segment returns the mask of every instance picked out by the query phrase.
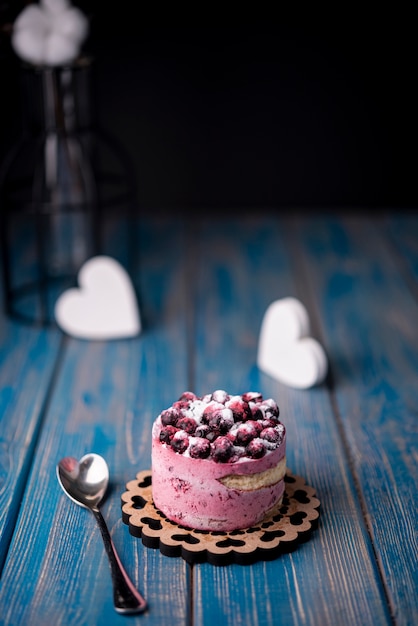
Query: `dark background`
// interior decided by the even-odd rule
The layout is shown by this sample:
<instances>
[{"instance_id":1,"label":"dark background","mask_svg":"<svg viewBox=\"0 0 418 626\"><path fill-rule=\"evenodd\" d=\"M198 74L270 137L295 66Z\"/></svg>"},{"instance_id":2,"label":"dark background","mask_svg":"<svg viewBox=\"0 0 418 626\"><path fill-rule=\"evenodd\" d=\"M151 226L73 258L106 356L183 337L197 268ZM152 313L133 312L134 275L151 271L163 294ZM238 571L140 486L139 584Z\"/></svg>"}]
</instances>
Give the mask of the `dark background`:
<instances>
[{"instance_id":1,"label":"dark background","mask_svg":"<svg viewBox=\"0 0 418 626\"><path fill-rule=\"evenodd\" d=\"M162 5L157 15L148 14L136 3L75 2L90 18L91 32L84 48L95 60L96 116L101 125L121 140L133 160L138 184L139 203L142 208L207 209L272 207L281 210L295 208L322 209L353 208L361 210L417 207L417 159L416 34L411 15L368 14L350 5L350 13L338 15L316 13L293 19L263 13L234 16L204 14L200 16L165 13ZM0 158L4 157L19 131L19 92L16 79L19 65L11 50L6 26L23 7L24 3L2 3L1 96Z\"/></svg>"}]
</instances>

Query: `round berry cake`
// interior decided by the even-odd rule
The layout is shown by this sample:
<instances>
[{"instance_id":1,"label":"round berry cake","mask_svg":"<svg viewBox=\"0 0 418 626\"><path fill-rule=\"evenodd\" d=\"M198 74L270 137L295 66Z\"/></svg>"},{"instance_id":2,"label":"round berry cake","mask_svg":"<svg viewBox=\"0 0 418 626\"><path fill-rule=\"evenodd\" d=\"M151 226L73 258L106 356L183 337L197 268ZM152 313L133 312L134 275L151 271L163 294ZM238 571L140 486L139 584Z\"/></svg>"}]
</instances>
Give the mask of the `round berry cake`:
<instances>
[{"instance_id":1,"label":"round berry cake","mask_svg":"<svg viewBox=\"0 0 418 626\"><path fill-rule=\"evenodd\" d=\"M152 432L152 489L154 504L169 519L178 524L197 529L212 531L229 531L253 526L262 520L270 510L281 504L284 490L284 478L286 467L286 429L279 419L279 409L274 399L264 399L260 393L250 392L239 395L230 395L222 390L217 390L200 398L188 391L155 419Z\"/></svg>"}]
</instances>

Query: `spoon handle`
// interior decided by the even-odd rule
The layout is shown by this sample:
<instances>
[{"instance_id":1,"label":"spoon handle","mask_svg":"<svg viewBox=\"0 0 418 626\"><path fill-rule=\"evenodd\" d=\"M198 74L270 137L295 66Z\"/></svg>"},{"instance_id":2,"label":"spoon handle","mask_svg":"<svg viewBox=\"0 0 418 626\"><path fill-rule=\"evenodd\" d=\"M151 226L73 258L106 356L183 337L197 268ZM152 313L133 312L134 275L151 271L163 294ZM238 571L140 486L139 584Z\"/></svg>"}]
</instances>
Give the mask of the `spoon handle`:
<instances>
[{"instance_id":1,"label":"spoon handle","mask_svg":"<svg viewBox=\"0 0 418 626\"><path fill-rule=\"evenodd\" d=\"M120 560L115 548L105 521L99 509L93 507L89 510L93 512L100 529L109 560L111 571L113 585L114 605L117 612L125 614L143 612L147 607L146 601L135 588L128 576Z\"/></svg>"}]
</instances>

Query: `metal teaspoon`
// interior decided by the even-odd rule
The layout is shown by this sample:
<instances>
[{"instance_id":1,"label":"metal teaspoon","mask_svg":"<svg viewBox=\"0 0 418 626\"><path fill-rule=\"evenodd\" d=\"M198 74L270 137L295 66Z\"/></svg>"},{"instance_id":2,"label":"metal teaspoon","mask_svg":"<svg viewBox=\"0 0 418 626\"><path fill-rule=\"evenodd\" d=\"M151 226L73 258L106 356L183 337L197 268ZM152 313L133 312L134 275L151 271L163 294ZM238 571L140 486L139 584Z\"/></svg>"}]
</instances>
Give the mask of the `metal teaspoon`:
<instances>
[{"instance_id":1,"label":"metal teaspoon","mask_svg":"<svg viewBox=\"0 0 418 626\"><path fill-rule=\"evenodd\" d=\"M147 607L146 600L140 595L129 578L118 556L105 521L98 507L107 489L109 478L109 473L106 461L99 455L92 453L86 455L79 461L71 457L66 457L60 460L57 466L57 475L59 483L64 491L75 503L88 509L93 513L99 526L109 560L111 571L113 587L114 605L116 611L122 614L143 612Z\"/></svg>"}]
</instances>

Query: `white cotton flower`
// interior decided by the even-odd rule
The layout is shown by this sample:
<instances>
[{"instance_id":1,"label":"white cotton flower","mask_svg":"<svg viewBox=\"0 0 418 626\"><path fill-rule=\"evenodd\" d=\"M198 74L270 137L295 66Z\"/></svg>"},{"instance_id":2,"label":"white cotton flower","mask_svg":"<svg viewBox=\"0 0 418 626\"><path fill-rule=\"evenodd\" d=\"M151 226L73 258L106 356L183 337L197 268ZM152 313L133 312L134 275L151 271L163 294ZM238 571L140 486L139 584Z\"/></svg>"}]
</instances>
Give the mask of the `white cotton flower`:
<instances>
[{"instance_id":1,"label":"white cotton flower","mask_svg":"<svg viewBox=\"0 0 418 626\"><path fill-rule=\"evenodd\" d=\"M14 25L12 36L12 45L17 55L24 60L36 65L58 66L71 63L78 56L81 46L87 37L89 30L88 20L78 8L72 6L68 0L42 0L39 5L28 5L17 18Z\"/></svg>"},{"instance_id":2,"label":"white cotton flower","mask_svg":"<svg viewBox=\"0 0 418 626\"><path fill-rule=\"evenodd\" d=\"M49 66L62 65L69 63L78 55L78 46L72 39L64 37L59 33L52 32L46 39L44 46L44 63Z\"/></svg>"},{"instance_id":3,"label":"white cotton flower","mask_svg":"<svg viewBox=\"0 0 418 626\"><path fill-rule=\"evenodd\" d=\"M65 11L71 6L69 0L40 0L40 5L45 12L56 15Z\"/></svg>"},{"instance_id":4,"label":"white cotton flower","mask_svg":"<svg viewBox=\"0 0 418 626\"><path fill-rule=\"evenodd\" d=\"M44 42L48 32L48 22L42 10L36 5L28 5L18 17L15 23L11 39L12 45L17 55L24 60L36 64L42 64L44 59Z\"/></svg>"},{"instance_id":5,"label":"white cotton flower","mask_svg":"<svg viewBox=\"0 0 418 626\"><path fill-rule=\"evenodd\" d=\"M53 19L51 25L53 32L56 34L71 40L80 46L83 43L87 36L89 28L87 19L79 9L75 8L71 8L61 13L57 14Z\"/></svg>"}]
</instances>

